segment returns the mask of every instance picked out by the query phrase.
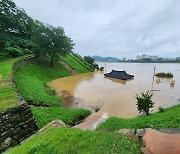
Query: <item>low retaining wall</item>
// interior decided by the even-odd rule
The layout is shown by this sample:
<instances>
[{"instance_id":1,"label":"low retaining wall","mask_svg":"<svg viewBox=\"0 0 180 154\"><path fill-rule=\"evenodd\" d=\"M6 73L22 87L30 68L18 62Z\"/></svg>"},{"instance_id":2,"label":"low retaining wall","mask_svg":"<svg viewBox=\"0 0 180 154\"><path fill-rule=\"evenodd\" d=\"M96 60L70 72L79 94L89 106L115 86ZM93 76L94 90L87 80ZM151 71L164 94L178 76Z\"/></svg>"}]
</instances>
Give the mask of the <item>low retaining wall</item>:
<instances>
[{"instance_id":1,"label":"low retaining wall","mask_svg":"<svg viewBox=\"0 0 180 154\"><path fill-rule=\"evenodd\" d=\"M29 56L27 57L26 57L23 59L16 61L13 65L12 72L13 76L14 76L17 70L18 69L20 69L18 68L29 63L33 61L34 59L35 61L35 57L33 56Z\"/></svg>"},{"instance_id":2,"label":"low retaining wall","mask_svg":"<svg viewBox=\"0 0 180 154\"><path fill-rule=\"evenodd\" d=\"M8 109L3 112L0 113L0 152L2 152L6 150L8 148L14 146L18 144L23 140L31 135L37 131L38 129L36 122L34 119L33 115L29 106L27 103L25 103L21 105L20 106Z\"/></svg>"},{"instance_id":3,"label":"low retaining wall","mask_svg":"<svg viewBox=\"0 0 180 154\"><path fill-rule=\"evenodd\" d=\"M28 57L14 63L12 70L13 77L12 79L12 83L14 86L15 90L16 90L19 101L19 106L7 109L1 112L0 113L0 153L11 147L12 147L20 143L21 141L35 133L38 129L38 127L32 113L30 108L27 102L25 102L23 98L17 88L14 81L14 75L15 75L18 68L24 65L30 63L33 59L34 61L34 57Z\"/></svg>"}]
</instances>

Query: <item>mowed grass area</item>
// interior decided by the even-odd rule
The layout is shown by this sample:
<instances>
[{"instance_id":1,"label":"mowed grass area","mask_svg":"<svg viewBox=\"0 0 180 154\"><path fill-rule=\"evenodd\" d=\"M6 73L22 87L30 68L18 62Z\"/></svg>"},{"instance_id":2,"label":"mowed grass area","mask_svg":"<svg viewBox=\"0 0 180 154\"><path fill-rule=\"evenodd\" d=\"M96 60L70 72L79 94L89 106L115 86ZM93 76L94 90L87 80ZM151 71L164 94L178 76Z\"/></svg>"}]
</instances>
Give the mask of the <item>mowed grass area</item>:
<instances>
[{"instance_id":1,"label":"mowed grass area","mask_svg":"<svg viewBox=\"0 0 180 154\"><path fill-rule=\"evenodd\" d=\"M33 153L44 154L65 154L70 153L68 154L73 154L77 153L82 154L86 153L87 154L102 154L102 153L106 154L111 153L132 154L140 154L140 147L137 140L131 140L129 139L125 136L119 133L95 132L97 131L83 131L78 129L66 128L51 128L47 130L46 130L27 141L25 142L20 146L13 149L11 149L13 150L7 153L12 154L29 154Z\"/></svg>"},{"instance_id":2,"label":"mowed grass area","mask_svg":"<svg viewBox=\"0 0 180 154\"><path fill-rule=\"evenodd\" d=\"M38 124L38 127L41 128L50 122L54 120L59 119L66 123L70 125L74 125L78 122L77 121L82 119L89 115L91 112L87 110L81 109L74 110L66 109L60 107L62 102L61 97L57 96L55 92L48 89L51 89L46 86L46 83L52 80L63 77L69 76L72 74L60 63L56 63L55 62L54 67L49 66L50 62L49 61L44 59L43 60L38 59L30 64L24 66L19 69L18 70L15 76L15 78L16 84L22 95L24 99L28 102L33 102L33 104L39 104L43 105L44 103L49 105L50 106L46 108L40 107L31 107L34 116Z\"/></svg>"},{"instance_id":3,"label":"mowed grass area","mask_svg":"<svg viewBox=\"0 0 180 154\"><path fill-rule=\"evenodd\" d=\"M11 82L12 72L13 63L18 60L24 57L18 57L20 58L15 58L3 60L0 61L0 111L7 108L13 107L17 105L18 105L18 101L17 98L16 93L13 86Z\"/></svg>"},{"instance_id":4,"label":"mowed grass area","mask_svg":"<svg viewBox=\"0 0 180 154\"><path fill-rule=\"evenodd\" d=\"M75 70L80 73L87 73L91 71L90 67L89 69L87 68L88 66L87 67L83 66L82 62L81 62L76 59L72 55L68 54L65 56L61 56L61 60L62 60L67 63L67 64Z\"/></svg>"},{"instance_id":5,"label":"mowed grass area","mask_svg":"<svg viewBox=\"0 0 180 154\"><path fill-rule=\"evenodd\" d=\"M43 103L51 105L61 105L61 100L58 96L50 95L47 93L45 84L50 81L55 79L63 77L70 76L71 74L62 64L58 63L55 64L54 67L50 67L49 62L48 60L40 60L40 59L36 61L22 67L18 70L15 76L15 78L16 84L22 95L26 101L31 101L34 103Z\"/></svg>"},{"instance_id":6,"label":"mowed grass area","mask_svg":"<svg viewBox=\"0 0 180 154\"><path fill-rule=\"evenodd\" d=\"M147 116L138 117L130 119L126 119L114 117L110 118L100 125L98 129L103 129L111 131L114 131L125 128L131 128L135 129L146 128L152 128L156 129L165 128L180 128L180 104L167 109L166 108L164 112L160 112Z\"/></svg>"},{"instance_id":7,"label":"mowed grass area","mask_svg":"<svg viewBox=\"0 0 180 154\"><path fill-rule=\"evenodd\" d=\"M68 109L57 107L40 108L34 107L32 105L31 109L35 118L39 128L41 128L48 124L49 123L54 120L60 119L61 120L66 124L70 125L71 126L76 125L79 120L83 119L91 113L89 110L81 109Z\"/></svg>"}]
</instances>

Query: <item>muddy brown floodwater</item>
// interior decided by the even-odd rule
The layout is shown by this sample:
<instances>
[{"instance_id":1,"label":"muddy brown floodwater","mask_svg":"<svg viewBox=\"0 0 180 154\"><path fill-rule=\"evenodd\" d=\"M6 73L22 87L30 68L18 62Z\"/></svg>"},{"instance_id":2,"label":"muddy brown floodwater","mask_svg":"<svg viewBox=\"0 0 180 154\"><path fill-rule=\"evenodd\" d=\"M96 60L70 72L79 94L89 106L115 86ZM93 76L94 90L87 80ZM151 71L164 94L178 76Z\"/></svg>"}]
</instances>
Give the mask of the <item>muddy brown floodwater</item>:
<instances>
[{"instance_id":1,"label":"muddy brown floodwater","mask_svg":"<svg viewBox=\"0 0 180 154\"><path fill-rule=\"evenodd\" d=\"M135 75L135 79L126 81L104 77L103 73L97 72L83 74L57 79L50 82L49 85L58 91L63 100L63 107L70 108L85 108L94 111L93 115L100 115L100 116L104 113L108 113L109 116L115 116L119 117L128 118L134 117L139 115L136 105L136 101L135 96L147 90L154 90L153 100L155 103L155 107L153 110L153 112L157 111L159 106L166 108L174 105L179 103L180 95L180 64L147 64L125 63L106 63L106 72L110 72L112 69L119 70L125 70L127 73ZM166 79L160 78L160 82L152 79L154 66L156 68L156 72L170 72L174 74L174 79ZM175 80L175 85L170 85L171 80ZM99 63L100 66L105 66L105 63Z\"/></svg>"}]
</instances>

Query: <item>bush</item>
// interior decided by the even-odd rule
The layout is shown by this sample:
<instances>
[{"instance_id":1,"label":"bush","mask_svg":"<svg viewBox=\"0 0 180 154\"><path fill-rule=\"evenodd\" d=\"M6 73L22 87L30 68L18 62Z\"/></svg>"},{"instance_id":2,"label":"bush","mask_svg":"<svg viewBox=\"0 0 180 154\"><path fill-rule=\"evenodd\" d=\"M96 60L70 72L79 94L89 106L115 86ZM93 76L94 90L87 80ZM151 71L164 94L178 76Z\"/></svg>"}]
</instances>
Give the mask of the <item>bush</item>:
<instances>
[{"instance_id":1,"label":"bush","mask_svg":"<svg viewBox=\"0 0 180 154\"><path fill-rule=\"evenodd\" d=\"M5 48L5 51L9 56L14 58L15 57L19 57L17 56L23 55L23 54L22 50L18 47L14 47L8 46Z\"/></svg>"},{"instance_id":2,"label":"bush","mask_svg":"<svg viewBox=\"0 0 180 154\"><path fill-rule=\"evenodd\" d=\"M154 102L152 100L153 93L150 91L148 91L144 93L141 93L141 97L140 95L136 95L137 103L138 104L136 104L140 114L142 111L142 113L147 115L147 117L150 113L149 112L150 108L153 108L154 106Z\"/></svg>"},{"instance_id":3,"label":"bush","mask_svg":"<svg viewBox=\"0 0 180 154\"><path fill-rule=\"evenodd\" d=\"M173 74L172 73L168 73L160 72L161 73L156 73L156 75L154 76L161 77L166 77L173 78Z\"/></svg>"},{"instance_id":4,"label":"bush","mask_svg":"<svg viewBox=\"0 0 180 154\"><path fill-rule=\"evenodd\" d=\"M94 69L99 69L99 67L97 63L94 63L93 65Z\"/></svg>"},{"instance_id":5,"label":"bush","mask_svg":"<svg viewBox=\"0 0 180 154\"><path fill-rule=\"evenodd\" d=\"M162 107L160 105L158 109L159 111L160 112L164 112L166 110Z\"/></svg>"},{"instance_id":6,"label":"bush","mask_svg":"<svg viewBox=\"0 0 180 154\"><path fill-rule=\"evenodd\" d=\"M93 57L88 56L84 56L84 60L88 63L92 65L95 63L93 62L95 62Z\"/></svg>"},{"instance_id":7,"label":"bush","mask_svg":"<svg viewBox=\"0 0 180 154\"><path fill-rule=\"evenodd\" d=\"M100 71L104 71L104 67L100 67Z\"/></svg>"}]
</instances>

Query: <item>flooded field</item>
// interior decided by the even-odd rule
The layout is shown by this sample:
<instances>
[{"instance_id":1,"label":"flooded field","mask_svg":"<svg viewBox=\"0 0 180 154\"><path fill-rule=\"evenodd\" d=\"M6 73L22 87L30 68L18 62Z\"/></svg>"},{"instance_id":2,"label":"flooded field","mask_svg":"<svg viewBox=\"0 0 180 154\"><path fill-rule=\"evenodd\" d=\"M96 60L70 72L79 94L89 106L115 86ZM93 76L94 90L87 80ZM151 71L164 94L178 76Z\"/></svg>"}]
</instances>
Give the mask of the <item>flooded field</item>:
<instances>
[{"instance_id":1,"label":"flooded field","mask_svg":"<svg viewBox=\"0 0 180 154\"><path fill-rule=\"evenodd\" d=\"M104 113L108 113L109 116L114 116L128 118L134 117L139 115L136 105L136 101L135 96L147 90L154 90L153 100L155 103L155 107L152 112L157 111L159 106L164 107L169 107L176 104L180 103L180 64L147 64L125 63L107 63L106 66L106 72L110 72L112 69L119 70L125 70L126 72L135 76L133 80L126 81L115 79L105 78L103 73L99 72L89 73L58 79L54 80L48 84L60 93L59 94L63 99L63 107L70 108L83 108L90 109L95 112L91 115L101 115ZM160 78L160 82L156 82L156 77L153 83L153 70L156 66L156 72L170 72L174 74L174 79L166 79ZM170 85L170 80L175 80L175 86ZM99 65L104 67L105 65L104 63L99 63Z\"/></svg>"}]
</instances>

